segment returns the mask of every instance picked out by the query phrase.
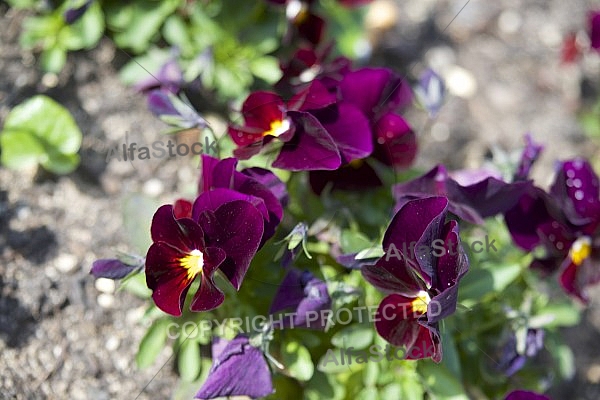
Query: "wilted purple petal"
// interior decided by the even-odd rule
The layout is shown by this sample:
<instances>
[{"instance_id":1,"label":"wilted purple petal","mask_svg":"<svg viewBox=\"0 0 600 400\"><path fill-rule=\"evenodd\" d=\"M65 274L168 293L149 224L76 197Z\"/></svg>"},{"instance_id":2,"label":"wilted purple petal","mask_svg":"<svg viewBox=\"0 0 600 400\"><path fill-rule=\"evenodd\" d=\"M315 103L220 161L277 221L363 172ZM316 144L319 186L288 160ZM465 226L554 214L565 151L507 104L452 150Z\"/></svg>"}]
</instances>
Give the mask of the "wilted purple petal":
<instances>
[{"instance_id":1,"label":"wilted purple petal","mask_svg":"<svg viewBox=\"0 0 600 400\"><path fill-rule=\"evenodd\" d=\"M431 69L427 69L420 75L419 84L415 90L415 93L419 101L428 112L431 117L435 117L443 105L446 89L441 77Z\"/></svg>"},{"instance_id":2,"label":"wilted purple petal","mask_svg":"<svg viewBox=\"0 0 600 400\"><path fill-rule=\"evenodd\" d=\"M64 14L64 18L66 23L70 25L74 23L81 18L92 4L93 0L87 0L84 4L77 8L69 8Z\"/></svg>"},{"instance_id":3,"label":"wilted purple petal","mask_svg":"<svg viewBox=\"0 0 600 400\"><path fill-rule=\"evenodd\" d=\"M90 273L96 278L121 279L128 275L132 272L139 268L139 265L131 265L123 263L120 259L100 259L95 261L94 260Z\"/></svg>"},{"instance_id":4,"label":"wilted purple petal","mask_svg":"<svg viewBox=\"0 0 600 400\"><path fill-rule=\"evenodd\" d=\"M223 347L218 341L217 345L213 345L213 362L207 378L194 398L201 399L211 399L230 396L247 396L253 399L262 398L274 392L269 367L261 351L250 344L248 337L239 335Z\"/></svg>"}]
</instances>

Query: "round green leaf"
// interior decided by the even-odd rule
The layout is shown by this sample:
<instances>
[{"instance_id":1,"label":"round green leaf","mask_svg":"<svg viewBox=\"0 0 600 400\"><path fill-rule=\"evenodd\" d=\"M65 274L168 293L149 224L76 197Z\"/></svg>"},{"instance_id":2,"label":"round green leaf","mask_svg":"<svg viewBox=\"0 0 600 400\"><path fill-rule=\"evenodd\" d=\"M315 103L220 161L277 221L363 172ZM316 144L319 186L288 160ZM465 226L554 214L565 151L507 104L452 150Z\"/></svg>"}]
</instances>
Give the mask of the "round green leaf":
<instances>
[{"instance_id":1,"label":"round green leaf","mask_svg":"<svg viewBox=\"0 0 600 400\"><path fill-rule=\"evenodd\" d=\"M192 382L197 378L201 371L202 361L199 343L197 341L188 339L182 343L178 356L178 371L183 381Z\"/></svg>"},{"instance_id":2,"label":"round green leaf","mask_svg":"<svg viewBox=\"0 0 600 400\"><path fill-rule=\"evenodd\" d=\"M68 173L75 169L79 161L77 154L82 141L82 134L68 110L47 96L37 95L12 109L6 119L4 130L0 135L0 144L2 148L2 161L5 166L18 168L23 162L30 163L34 156L42 166L52 172L60 174ZM20 132L11 135L11 131Z\"/></svg>"},{"instance_id":3,"label":"round green leaf","mask_svg":"<svg viewBox=\"0 0 600 400\"><path fill-rule=\"evenodd\" d=\"M136 363L139 369L143 369L152 365L164 347L167 337L168 332L167 327L169 320L167 319L162 319L154 322L145 335L140 343L138 351L136 355Z\"/></svg>"},{"instance_id":4,"label":"round green leaf","mask_svg":"<svg viewBox=\"0 0 600 400\"><path fill-rule=\"evenodd\" d=\"M307 348L295 341L291 341L282 346L282 354L283 362L286 366L291 376L301 381L306 381L310 380L314 372L314 365L312 361L310 353Z\"/></svg>"}]
</instances>

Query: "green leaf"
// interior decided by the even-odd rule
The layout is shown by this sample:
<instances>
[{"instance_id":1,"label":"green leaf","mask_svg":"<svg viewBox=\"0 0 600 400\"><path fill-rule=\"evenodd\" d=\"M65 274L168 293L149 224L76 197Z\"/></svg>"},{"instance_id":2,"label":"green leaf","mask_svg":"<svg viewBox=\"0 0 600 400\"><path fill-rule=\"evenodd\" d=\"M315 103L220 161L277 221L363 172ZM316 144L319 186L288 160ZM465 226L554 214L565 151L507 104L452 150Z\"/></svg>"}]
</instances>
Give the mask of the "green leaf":
<instances>
[{"instance_id":1,"label":"green leaf","mask_svg":"<svg viewBox=\"0 0 600 400\"><path fill-rule=\"evenodd\" d=\"M57 45L46 49L42 53L40 59L41 69L47 72L59 73L65 65L67 56L66 50L61 47Z\"/></svg>"},{"instance_id":2,"label":"green leaf","mask_svg":"<svg viewBox=\"0 0 600 400\"><path fill-rule=\"evenodd\" d=\"M306 381L310 380L314 372L314 365L312 361L310 353L306 347L295 341L291 341L282 346L282 356L283 362L291 376L301 381Z\"/></svg>"},{"instance_id":3,"label":"green leaf","mask_svg":"<svg viewBox=\"0 0 600 400\"><path fill-rule=\"evenodd\" d=\"M371 325L363 324L354 324L344 328L338 332L331 338L331 342L334 346L347 348L349 347L353 347L357 350L365 349L372 343L374 336L374 331Z\"/></svg>"},{"instance_id":4,"label":"green leaf","mask_svg":"<svg viewBox=\"0 0 600 400\"><path fill-rule=\"evenodd\" d=\"M90 49L95 46L102 37L105 27L104 16L99 2L93 2L91 6L86 11L81 18L71 25L65 25L59 34L59 43L67 49L71 50Z\"/></svg>"},{"instance_id":5,"label":"green leaf","mask_svg":"<svg viewBox=\"0 0 600 400\"><path fill-rule=\"evenodd\" d=\"M377 399L378 397L378 392L377 388L373 387L365 387L356 395L355 399L360 400L370 400Z\"/></svg>"},{"instance_id":6,"label":"green leaf","mask_svg":"<svg viewBox=\"0 0 600 400\"><path fill-rule=\"evenodd\" d=\"M0 133L0 145L2 149L1 162L8 167L18 169L33 163L34 159L49 171L60 174L68 173L75 169L79 162L79 158L76 154L81 144L82 134L68 110L47 96L37 95L12 109L8 115L4 127L4 131Z\"/></svg>"},{"instance_id":7,"label":"green leaf","mask_svg":"<svg viewBox=\"0 0 600 400\"><path fill-rule=\"evenodd\" d=\"M313 378L308 382L304 392L303 400L320 400L324 399L333 400L340 400L345 398L345 391L344 387L336 381L334 377L325 373L318 371L316 371Z\"/></svg>"},{"instance_id":8,"label":"green leaf","mask_svg":"<svg viewBox=\"0 0 600 400\"><path fill-rule=\"evenodd\" d=\"M152 242L150 234L150 229L152 218L158 207L158 203L155 200L140 194L133 194L126 198L123 204L123 220L125 232L130 244L136 252L140 254L145 253L150 246Z\"/></svg>"},{"instance_id":9,"label":"green leaf","mask_svg":"<svg viewBox=\"0 0 600 400\"><path fill-rule=\"evenodd\" d=\"M370 240L366 236L361 233L347 229L342 231L341 236L341 246L344 253L353 253L358 252L365 249L374 247Z\"/></svg>"},{"instance_id":10,"label":"green leaf","mask_svg":"<svg viewBox=\"0 0 600 400\"><path fill-rule=\"evenodd\" d=\"M178 371L183 381L190 382L194 381L200 373L202 364L202 360L199 343L196 340L189 340L184 341L179 350L178 357Z\"/></svg>"},{"instance_id":11,"label":"green leaf","mask_svg":"<svg viewBox=\"0 0 600 400\"><path fill-rule=\"evenodd\" d=\"M136 355L136 363L139 369L143 369L148 367L153 364L165 345L168 333L167 327L170 319L159 319L154 322L148 330L140 343L138 351Z\"/></svg>"},{"instance_id":12,"label":"green leaf","mask_svg":"<svg viewBox=\"0 0 600 400\"><path fill-rule=\"evenodd\" d=\"M469 400L465 393L464 387L460 381L454 377L452 373L442 365L437 365L432 362L425 362L419 366L419 371L424 380L429 393L431 394L433 399L454 400Z\"/></svg>"},{"instance_id":13,"label":"green leaf","mask_svg":"<svg viewBox=\"0 0 600 400\"><path fill-rule=\"evenodd\" d=\"M578 324L580 320L580 311L575 306L575 305L569 302L564 302L560 303L553 303L549 304L536 313L536 315L531 318L528 325L533 328L546 327L544 328L563 327L574 326Z\"/></svg>"},{"instance_id":14,"label":"green leaf","mask_svg":"<svg viewBox=\"0 0 600 400\"><path fill-rule=\"evenodd\" d=\"M152 290L147 287L145 273L136 273L128 276L121 282L119 289L124 289L138 297L144 299L150 299L152 294Z\"/></svg>"},{"instance_id":15,"label":"green leaf","mask_svg":"<svg viewBox=\"0 0 600 400\"><path fill-rule=\"evenodd\" d=\"M482 297L491 292L500 292L513 282L521 273L521 266L517 263L510 263L508 264L495 264L480 268L471 270L463 279L460 285L459 296L460 300L465 300L470 299L479 301Z\"/></svg>"},{"instance_id":16,"label":"green leaf","mask_svg":"<svg viewBox=\"0 0 600 400\"><path fill-rule=\"evenodd\" d=\"M264 56L250 61L249 67L251 72L256 76L262 79L266 82L270 84L274 84L281 78L282 74L279 64L279 60L275 57L269 56Z\"/></svg>"},{"instance_id":17,"label":"green leaf","mask_svg":"<svg viewBox=\"0 0 600 400\"><path fill-rule=\"evenodd\" d=\"M556 360L558 364L560 375L564 380L571 380L575 374L576 370L574 354L573 353L569 346L562 344L557 346L553 349L553 353Z\"/></svg>"},{"instance_id":18,"label":"green leaf","mask_svg":"<svg viewBox=\"0 0 600 400\"><path fill-rule=\"evenodd\" d=\"M149 1L137 2L116 8L109 13L110 23L118 25L124 30L114 33L114 39L119 47L132 49L135 53L140 53L146 50L149 46L154 36L158 34L161 26L168 16L174 13L179 5L179 0L167 0L159 2L153 1Z\"/></svg>"}]
</instances>

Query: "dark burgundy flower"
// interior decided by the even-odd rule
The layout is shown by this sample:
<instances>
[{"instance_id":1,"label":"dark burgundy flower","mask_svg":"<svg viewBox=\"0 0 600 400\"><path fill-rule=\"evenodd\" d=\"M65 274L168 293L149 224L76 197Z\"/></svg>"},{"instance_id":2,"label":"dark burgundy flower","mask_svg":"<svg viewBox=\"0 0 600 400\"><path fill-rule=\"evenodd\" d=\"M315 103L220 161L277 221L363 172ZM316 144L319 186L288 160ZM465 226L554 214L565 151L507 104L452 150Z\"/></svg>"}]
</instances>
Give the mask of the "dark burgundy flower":
<instances>
[{"instance_id":1,"label":"dark burgundy flower","mask_svg":"<svg viewBox=\"0 0 600 400\"><path fill-rule=\"evenodd\" d=\"M88 0L80 6L76 8L69 8L64 14L64 18L66 23L70 25L74 23L80 19L85 13L89 8L93 2L93 0Z\"/></svg>"},{"instance_id":2,"label":"dark burgundy flower","mask_svg":"<svg viewBox=\"0 0 600 400\"><path fill-rule=\"evenodd\" d=\"M422 176L407 182L394 185L392 189L397 208L401 206L412 199L421 198L436 195L446 196L450 202L449 211L467 221L477 224L482 224L484 218L498 214L510 209L518 202L520 198L531 186L530 182L507 183L492 176L488 176L480 180L462 185L450 176L445 167L440 164Z\"/></svg>"},{"instance_id":3,"label":"dark burgundy flower","mask_svg":"<svg viewBox=\"0 0 600 400\"><path fill-rule=\"evenodd\" d=\"M559 163L557 174L549 194L536 187L524 194L516 205L505 213L505 220L515 243L524 249L530 251L540 244L546 251L544 258L535 259L530 266L548 274L560 270L559 282L567 293L587 303L586 287L600 281L600 191L598 178L588 162L580 158Z\"/></svg>"},{"instance_id":4,"label":"dark burgundy flower","mask_svg":"<svg viewBox=\"0 0 600 400\"><path fill-rule=\"evenodd\" d=\"M213 208L206 208L197 201L194 205L194 219L186 218L176 219L172 205L165 205L159 208L152 219L151 232L153 242L146 256L146 279L148 287L153 290L152 296L155 303L164 312L176 316L181 315L186 295L193 281L200 275L201 281L200 286L193 299L190 308L194 311L204 311L216 308L224 301L224 295L214 284L213 275L219 268L238 291L251 261L258 248L263 232L262 216L258 210L249 202L233 198L229 201L218 205Z\"/></svg>"},{"instance_id":5,"label":"dark burgundy flower","mask_svg":"<svg viewBox=\"0 0 600 400\"><path fill-rule=\"evenodd\" d=\"M326 326L327 320L320 311L331 310L331 299L328 293L327 284L323 281L313 276L310 272L306 271L302 272L295 269L291 269L284 278L276 294L271 306L269 313L272 314L285 310L291 311L294 315L291 322L289 318L284 318L284 324L279 328L307 328L324 330Z\"/></svg>"},{"instance_id":6,"label":"dark burgundy flower","mask_svg":"<svg viewBox=\"0 0 600 400\"><path fill-rule=\"evenodd\" d=\"M208 202L214 207L230 200L234 195L236 199L248 201L256 206L262 215L264 222L264 232L260 247L272 236L283 217L283 207L287 204L288 198L285 184L270 171L257 167L236 171L237 161L234 157L221 160L202 154L201 159L202 170L197 192L201 195L207 193L198 204ZM200 211L197 204L193 215L197 216Z\"/></svg>"},{"instance_id":7,"label":"dark burgundy flower","mask_svg":"<svg viewBox=\"0 0 600 400\"><path fill-rule=\"evenodd\" d=\"M544 395L539 394L531 391L519 390L515 390L510 393L506 396L505 400L550 400L550 398Z\"/></svg>"},{"instance_id":8,"label":"dark burgundy flower","mask_svg":"<svg viewBox=\"0 0 600 400\"><path fill-rule=\"evenodd\" d=\"M210 399L233 396L245 396L255 399L267 396L274 392L269 367L260 349L252 345L249 338L243 335L238 335L231 342L217 337L213 339L212 350L213 363L206 380L196 395L195 399Z\"/></svg>"},{"instance_id":9,"label":"dark burgundy flower","mask_svg":"<svg viewBox=\"0 0 600 400\"><path fill-rule=\"evenodd\" d=\"M442 358L441 340L438 328L439 321L455 312L458 293L458 282L468 271L468 260L461 245L456 221L445 222L448 208L448 200L443 197L429 197L408 202L397 212L386 231L383 241L384 255L373 265L364 266L362 270L365 279L379 289L388 294L379 305L375 324L377 331L382 337L395 346L405 346L408 359L432 358L436 362L440 362Z\"/></svg>"},{"instance_id":10,"label":"dark burgundy flower","mask_svg":"<svg viewBox=\"0 0 600 400\"><path fill-rule=\"evenodd\" d=\"M588 33L590 38L591 44L591 48L597 50L595 51L600 51L600 11L590 11L588 15Z\"/></svg>"},{"instance_id":11,"label":"dark burgundy flower","mask_svg":"<svg viewBox=\"0 0 600 400\"><path fill-rule=\"evenodd\" d=\"M313 46L318 45L322 40L324 36L326 24L325 20L314 12L312 8L313 0L267 0L272 3L279 5L285 5L285 12L288 23L287 31L282 42L288 44L294 41L298 38L307 42Z\"/></svg>"},{"instance_id":12,"label":"dark burgundy flower","mask_svg":"<svg viewBox=\"0 0 600 400\"><path fill-rule=\"evenodd\" d=\"M278 155L272 165L278 168L298 171L319 169L332 170L355 159L367 156L372 150L369 125L364 115L355 107L344 102L337 102L337 98L320 81L314 81L291 99L287 104L276 93L266 92L254 92L245 101L242 108L245 124L241 126L229 126L229 133L235 143L239 146L233 153L240 159L246 159L258 153L267 144L273 141L280 141L282 145Z\"/></svg>"}]
</instances>

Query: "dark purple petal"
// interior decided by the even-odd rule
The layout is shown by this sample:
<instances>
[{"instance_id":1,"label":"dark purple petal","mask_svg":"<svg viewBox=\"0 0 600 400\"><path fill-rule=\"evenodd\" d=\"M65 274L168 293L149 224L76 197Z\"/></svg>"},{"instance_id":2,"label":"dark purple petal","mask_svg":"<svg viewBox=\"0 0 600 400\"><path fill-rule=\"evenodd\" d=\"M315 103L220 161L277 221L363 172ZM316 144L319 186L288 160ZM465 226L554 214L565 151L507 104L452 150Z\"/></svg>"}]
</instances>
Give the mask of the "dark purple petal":
<instances>
[{"instance_id":1,"label":"dark purple petal","mask_svg":"<svg viewBox=\"0 0 600 400\"><path fill-rule=\"evenodd\" d=\"M264 222L260 212L250 203L246 201L231 201L220 206L214 211L205 211L198 216L199 222L206 234L207 240L207 246L215 246L224 250L227 257L219 267L238 291L244 277L259 246L264 230Z\"/></svg>"},{"instance_id":2,"label":"dark purple petal","mask_svg":"<svg viewBox=\"0 0 600 400\"><path fill-rule=\"evenodd\" d=\"M193 298L190 308L193 311L208 311L216 308L222 304L225 297L222 291L215 285L213 276L218 267L222 264L226 257L225 251L219 248L209 247L203 252L205 264L201 274L201 283L199 288Z\"/></svg>"},{"instance_id":3,"label":"dark purple petal","mask_svg":"<svg viewBox=\"0 0 600 400\"><path fill-rule=\"evenodd\" d=\"M247 396L254 399L262 398L274 392L269 367L261 351L250 344L247 336L238 335L224 347L220 353L213 352L213 362L207 378L194 398L201 399L211 399L230 396ZM213 346L214 350L221 346Z\"/></svg>"},{"instance_id":4,"label":"dark purple petal","mask_svg":"<svg viewBox=\"0 0 600 400\"><path fill-rule=\"evenodd\" d=\"M277 168L285 169L294 171L326 169L324 170L332 170L338 168L341 163L341 158L335 142L315 117L305 112L294 112L290 111L288 114L293 120L296 127L296 134L292 140L284 144L277 158L272 165Z\"/></svg>"},{"instance_id":5,"label":"dark purple petal","mask_svg":"<svg viewBox=\"0 0 600 400\"><path fill-rule=\"evenodd\" d=\"M313 80L309 85L293 97L288 103L288 107L290 110L303 111L315 110L324 108L336 103L337 99L336 95L330 92L324 84L317 80Z\"/></svg>"},{"instance_id":6,"label":"dark purple petal","mask_svg":"<svg viewBox=\"0 0 600 400\"><path fill-rule=\"evenodd\" d=\"M244 201L249 203L259 210L264 218L268 221L269 215L268 210L263 199L254 196L229 189L220 188L216 188L212 190L201 194L196 199L193 206L192 215L193 220L197 220L202 213L206 211L214 211L223 204L234 201Z\"/></svg>"},{"instance_id":7,"label":"dark purple petal","mask_svg":"<svg viewBox=\"0 0 600 400\"><path fill-rule=\"evenodd\" d=\"M600 255L598 250L593 249L591 255L583 260L577 261L570 255L564 260L559 277L559 283L566 293L577 298L585 304L589 303L589 297L586 289L590 286L600 282Z\"/></svg>"},{"instance_id":8,"label":"dark purple petal","mask_svg":"<svg viewBox=\"0 0 600 400\"><path fill-rule=\"evenodd\" d=\"M173 214L176 219L185 218L192 218L192 202L184 199L177 199L174 204L173 209Z\"/></svg>"},{"instance_id":9,"label":"dark purple petal","mask_svg":"<svg viewBox=\"0 0 600 400\"><path fill-rule=\"evenodd\" d=\"M520 390L519 390L515 390L510 393L506 396L505 400L550 400L550 398L546 396L530 391Z\"/></svg>"},{"instance_id":10,"label":"dark purple petal","mask_svg":"<svg viewBox=\"0 0 600 400\"><path fill-rule=\"evenodd\" d=\"M90 6L92 4L93 0L88 0L81 6L77 8L69 8L64 14L64 18L66 23L70 25L74 23L78 20L83 16Z\"/></svg>"},{"instance_id":11,"label":"dark purple petal","mask_svg":"<svg viewBox=\"0 0 600 400\"><path fill-rule=\"evenodd\" d=\"M374 258L356 259L356 255L359 253L353 253L349 254L344 254L336 257L336 261L343 266L349 269L362 269L367 266L374 266L379 258ZM373 278L375 281L376 279L374 276Z\"/></svg>"},{"instance_id":12,"label":"dark purple petal","mask_svg":"<svg viewBox=\"0 0 600 400\"><path fill-rule=\"evenodd\" d=\"M441 362L443 354L441 340L437 326L420 325L420 327L417 338L411 347L407 349L407 359L414 360L430 358L437 363Z\"/></svg>"},{"instance_id":13,"label":"dark purple petal","mask_svg":"<svg viewBox=\"0 0 600 400\"><path fill-rule=\"evenodd\" d=\"M328 185L332 191L339 190L345 190L349 191L358 190L363 190L378 187L382 185L382 181L372 167L364 160L356 160L334 171L310 171L309 176L309 180L312 191L319 195Z\"/></svg>"},{"instance_id":14,"label":"dark purple petal","mask_svg":"<svg viewBox=\"0 0 600 400\"><path fill-rule=\"evenodd\" d=\"M459 185L464 186L468 186L473 185L491 177L500 180L502 179L502 174L498 170L485 168L478 169L467 169L457 170L449 172L449 177L456 181Z\"/></svg>"},{"instance_id":15,"label":"dark purple petal","mask_svg":"<svg viewBox=\"0 0 600 400\"><path fill-rule=\"evenodd\" d=\"M363 68L346 74L339 85L343 100L355 104L368 118L373 119L375 116L376 108L385 99L383 98L386 87L390 84L390 80L392 76L392 71L384 68Z\"/></svg>"},{"instance_id":16,"label":"dark purple petal","mask_svg":"<svg viewBox=\"0 0 600 400\"><path fill-rule=\"evenodd\" d=\"M171 59L162 65L158 72L151 76L146 78L135 84L135 89L140 92L147 92L156 89L160 89L167 92L176 93L180 90L181 85L183 82L183 73L176 60L175 59Z\"/></svg>"},{"instance_id":17,"label":"dark purple petal","mask_svg":"<svg viewBox=\"0 0 600 400\"><path fill-rule=\"evenodd\" d=\"M135 270L140 267L137 265L128 265L117 259L100 259L95 261L94 260L90 273L96 278L121 279L128 275Z\"/></svg>"},{"instance_id":18,"label":"dark purple petal","mask_svg":"<svg viewBox=\"0 0 600 400\"><path fill-rule=\"evenodd\" d=\"M276 197L282 207L284 207L288 204L289 198L286 185L275 174L268 170L259 167L245 168L240 172L250 177L264 186Z\"/></svg>"},{"instance_id":19,"label":"dark purple petal","mask_svg":"<svg viewBox=\"0 0 600 400\"><path fill-rule=\"evenodd\" d=\"M375 326L379 335L390 343L395 346L403 346L407 348L411 348L418 338L420 329L425 329L418 324L417 319L420 315L414 311L412 303L415 299L414 298L402 296L398 294L390 294L382 300L376 313L375 320Z\"/></svg>"},{"instance_id":20,"label":"dark purple petal","mask_svg":"<svg viewBox=\"0 0 600 400\"><path fill-rule=\"evenodd\" d=\"M330 135L335 143L339 151L342 158L342 165L357 159L365 158L371 154L373 150L373 145L371 129L368 121L364 114L355 106L349 103L342 102L335 107L331 107L318 113L317 116L322 125Z\"/></svg>"},{"instance_id":21,"label":"dark purple petal","mask_svg":"<svg viewBox=\"0 0 600 400\"><path fill-rule=\"evenodd\" d=\"M532 166L535 162L543 149L543 145L534 142L531 134L526 134L525 137L526 145L521 156L521 158L518 165L513 178L513 181L527 180L529 177L530 170Z\"/></svg>"},{"instance_id":22,"label":"dark purple petal","mask_svg":"<svg viewBox=\"0 0 600 400\"><path fill-rule=\"evenodd\" d=\"M447 182L449 178L448 172L443 165L439 164L423 175L410 181L394 185L392 189L393 195L396 201L400 201L400 199L406 196L414 196L419 197L425 195L429 196L434 195L447 195Z\"/></svg>"},{"instance_id":23,"label":"dark purple petal","mask_svg":"<svg viewBox=\"0 0 600 400\"><path fill-rule=\"evenodd\" d=\"M148 251L146 258L146 279L147 285L153 292L152 297L157 307L168 314L175 316L181 316L187 292L195 277L188 277L188 271L181 264L180 260L188 254L176 249L162 242L152 244Z\"/></svg>"},{"instance_id":24,"label":"dark purple petal","mask_svg":"<svg viewBox=\"0 0 600 400\"><path fill-rule=\"evenodd\" d=\"M324 19L317 15L309 11L306 16L301 17L301 21L297 25L299 36L303 38L313 45L316 45L320 43L323 37L325 30L326 23Z\"/></svg>"},{"instance_id":25,"label":"dark purple petal","mask_svg":"<svg viewBox=\"0 0 600 400\"><path fill-rule=\"evenodd\" d=\"M409 167L413 162L416 157L418 147L416 137L409 124L399 115L389 112L380 117L374 126L376 143L374 156L383 163L387 165L404 168Z\"/></svg>"},{"instance_id":26,"label":"dark purple petal","mask_svg":"<svg viewBox=\"0 0 600 400\"><path fill-rule=\"evenodd\" d=\"M302 284L302 272L296 269L291 269L284 278L272 302L269 312L271 314L290 308L296 308L300 303L304 296L304 288Z\"/></svg>"},{"instance_id":27,"label":"dark purple petal","mask_svg":"<svg viewBox=\"0 0 600 400\"><path fill-rule=\"evenodd\" d=\"M395 292L410 297L416 296L418 292L424 289L424 285L420 283L420 279L414 272L412 266L407 266L405 261L400 260L392 252L388 252L390 256L386 262L386 256L381 257L375 264L368 263L362 267L362 275L367 281L377 288L385 292Z\"/></svg>"},{"instance_id":28,"label":"dark purple petal","mask_svg":"<svg viewBox=\"0 0 600 400\"><path fill-rule=\"evenodd\" d=\"M588 32L591 42L591 48L600 51L600 12L596 11L591 11L588 15Z\"/></svg>"},{"instance_id":29,"label":"dark purple petal","mask_svg":"<svg viewBox=\"0 0 600 400\"><path fill-rule=\"evenodd\" d=\"M554 183L551 188L550 193L556 198L568 220L574 225L578 226L589 225L584 228L585 233L589 234L593 233L600 224L600 187L598 177L595 173L592 167L586 160L580 159L575 159L561 163Z\"/></svg>"},{"instance_id":30,"label":"dark purple petal","mask_svg":"<svg viewBox=\"0 0 600 400\"><path fill-rule=\"evenodd\" d=\"M443 197L429 197L408 202L394 216L384 236L383 247L386 255L381 258L389 257L392 251L392 246L402 254L407 264L418 272L427 284L431 284L435 274L434 267L434 255L433 251L427 251L420 255L417 250L423 246L431 250L433 241L441 236L448 208L448 200Z\"/></svg>"},{"instance_id":31,"label":"dark purple petal","mask_svg":"<svg viewBox=\"0 0 600 400\"><path fill-rule=\"evenodd\" d=\"M203 238L204 234L201 228L192 220L187 218L175 219L173 206L169 205L163 205L154 214L151 226L151 237L154 242L164 242L182 252L189 252L195 249L203 249L205 245Z\"/></svg>"},{"instance_id":32,"label":"dark purple petal","mask_svg":"<svg viewBox=\"0 0 600 400\"><path fill-rule=\"evenodd\" d=\"M504 213L505 221L515 244L527 251L533 250L541 241L538 231L538 227L545 223L554 221L548 209L548 197L540 188L533 188L521 196L517 204L513 207Z\"/></svg>"},{"instance_id":33,"label":"dark purple petal","mask_svg":"<svg viewBox=\"0 0 600 400\"><path fill-rule=\"evenodd\" d=\"M275 121L280 121L284 119L286 107L282 99L275 93L264 91L258 91L250 94L242 106L242 113L246 126L254 128L258 128L263 132L271 129L271 123Z\"/></svg>"}]
</instances>

